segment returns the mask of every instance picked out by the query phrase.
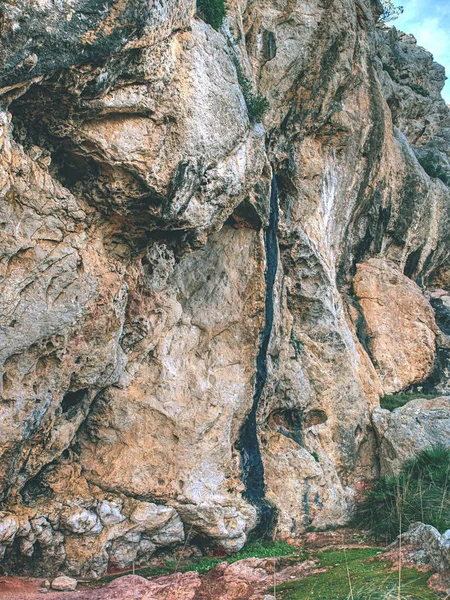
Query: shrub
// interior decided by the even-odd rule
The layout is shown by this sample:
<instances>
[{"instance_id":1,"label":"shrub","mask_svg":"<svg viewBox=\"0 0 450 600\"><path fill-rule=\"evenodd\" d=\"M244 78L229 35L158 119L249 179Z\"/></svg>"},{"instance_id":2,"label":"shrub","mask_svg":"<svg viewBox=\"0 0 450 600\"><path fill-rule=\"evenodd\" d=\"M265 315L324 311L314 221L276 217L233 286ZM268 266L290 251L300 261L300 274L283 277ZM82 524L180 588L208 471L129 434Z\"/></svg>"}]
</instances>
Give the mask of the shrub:
<instances>
[{"instance_id":1,"label":"shrub","mask_svg":"<svg viewBox=\"0 0 450 600\"><path fill-rule=\"evenodd\" d=\"M268 110L270 105L266 97L262 95L258 94L259 95L250 94L250 96L246 98L246 102L250 121L255 122L261 122L264 115Z\"/></svg>"},{"instance_id":2,"label":"shrub","mask_svg":"<svg viewBox=\"0 0 450 600\"><path fill-rule=\"evenodd\" d=\"M395 72L394 68L390 65L386 63L383 62L382 64L383 68L390 76L392 80L399 84L400 84L400 81Z\"/></svg>"},{"instance_id":3,"label":"shrub","mask_svg":"<svg viewBox=\"0 0 450 600\"><path fill-rule=\"evenodd\" d=\"M413 91L425 97L429 97L430 95L428 91L426 89L419 85L414 83L410 83L409 86Z\"/></svg>"},{"instance_id":4,"label":"shrub","mask_svg":"<svg viewBox=\"0 0 450 600\"><path fill-rule=\"evenodd\" d=\"M259 94L255 95L252 91L252 86L250 81L244 74L236 56L234 62L237 74L238 82L242 91L247 108L249 118L252 123L260 122L270 106L267 98Z\"/></svg>"},{"instance_id":5,"label":"shrub","mask_svg":"<svg viewBox=\"0 0 450 600\"><path fill-rule=\"evenodd\" d=\"M448 186L450 186L450 171L447 165L446 166L439 154L431 150L425 151L417 155L419 162L427 174L431 177L435 177L440 179Z\"/></svg>"},{"instance_id":6,"label":"shrub","mask_svg":"<svg viewBox=\"0 0 450 600\"><path fill-rule=\"evenodd\" d=\"M407 530L410 524L419 521L432 525L442 532L450 528L450 449L440 445L436 445L419 453L413 458L406 461L398 475L394 477L382 477L366 495L365 499L357 507L355 518L357 524L367 529L377 538L384 538L387 542L393 540L399 533Z\"/></svg>"},{"instance_id":7,"label":"shrub","mask_svg":"<svg viewBox=\"0 0 450 600\"><path fill-rule=\"evenodd\" d=\"M197 0L197 10L199 14L203 19L207 23L211 25L214 29L218 30L221 26L224 18L226 14L226 9L225 0Z\"/></svg>"}]
</instances>

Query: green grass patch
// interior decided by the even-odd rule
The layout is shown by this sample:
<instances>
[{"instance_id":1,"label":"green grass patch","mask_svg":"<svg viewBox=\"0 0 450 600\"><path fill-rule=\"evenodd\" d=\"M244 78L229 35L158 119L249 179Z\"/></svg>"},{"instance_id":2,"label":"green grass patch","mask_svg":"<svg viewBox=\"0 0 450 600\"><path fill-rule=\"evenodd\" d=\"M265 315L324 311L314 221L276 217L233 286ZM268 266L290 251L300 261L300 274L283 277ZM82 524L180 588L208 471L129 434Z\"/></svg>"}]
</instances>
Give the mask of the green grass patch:
<instances>
[{"instance_id":1,"label":"green grass patch","mask_svg":"<svg viewBox=\"0 0 450 600\"><path fill-rule=\"evenodd\" d=\"M381 560L371 560L381 551L375 548L365 549L330 550L319 553L320 566L329 568L325 572L310 576L302 580L284 584L278 587L278 591L282 593L283 600L347 600L351 598L355 600L398 600L398 572L390 570L390 564ZM402 569L401 600L437 600L438 596L426 586L430 573L420 573L414 569Z\"/></svg>"},{"instance_id":2,"label":"green grass patch","mask_svg":"<svg viewBox=\"0 0 450 600\"><path fill-rule=\"evenodd\" d=\"M360 503L356 510L355 519L356 524L369 531L377 538L389 542L396 538L400 532L406 531L410 524L419 521L432 525L442 532L450 528L450 449L439 445L422 451L417 456L405 462L399 474L394 477L382 477L366 495L365 499Z\"/></svg>"},{"instance_id":3,"label":"green grass patch","mask_svg":"<svg viewBox=\"0 0 450 600\"><path fill-rule=\"evenodd\" d=\"M380 398L380 407L388 410L392 411L403 406L410 401L416 399L432 399L438 397L443 394L436 395L438 394L411 393L396 393L398 394L386 395Z\"/></svg>"},{"instance_id":4,"label":"green grass patch","mask_svg":"<svg viewBox=\"0 0 450 600\"><path fill-rule=\"evenodd\" d=\"M297 552L299 550L285 542L268 542L254 541L245 545L244 548L235 554L224 558L216 558L204 557L185 565L180 569L184 572L189 571L196 571L202 574L207 572L221 562L227 562L231 564L237 561L249 558L279 558L289 556L295 556L301 559L307 554Z\"/></svg>"},{"instance_id":5,"label":"green grass patch","mask_svg":"<svg viewBox=\"0 0 450 600\"><path fill-rule=\"evenodd\" d=\"M270 542L254 541L246 544L242 550L226 559L228 562L232 563L245 558L274 558L294 555L299 556L299 552L297 548L283 541L277 542Z\"/></svg>"}]
</instances>

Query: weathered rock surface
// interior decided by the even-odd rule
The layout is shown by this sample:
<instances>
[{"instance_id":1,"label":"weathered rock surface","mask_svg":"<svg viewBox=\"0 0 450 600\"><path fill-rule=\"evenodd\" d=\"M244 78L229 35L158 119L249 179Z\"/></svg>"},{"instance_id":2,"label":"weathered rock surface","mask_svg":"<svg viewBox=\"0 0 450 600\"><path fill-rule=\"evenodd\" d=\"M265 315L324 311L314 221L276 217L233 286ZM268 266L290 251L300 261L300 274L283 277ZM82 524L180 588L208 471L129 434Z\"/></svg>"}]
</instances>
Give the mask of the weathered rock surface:
<instances>
[{"instance_id":1,"label":"weathered rock surface","mask_svg":"<svg viewBox=\"0 0 450 600\"><path fill-rule=\"evenodd\" d=\"M421 523L416 523L411 525L406 533L402 534L401 539L403 543L409 544L415 546L417 550L411 554L411 558L418 564L429 564L438 572L448 573L450 570L450 530L440 534L438 530L432 526Z\"/></svg>"},{"instance_id":2,"label":"weathered rock surface","mask_svg":"<svg viewBox=\"0 0 450 600\"><path fill-rule=\"evenodd\" d=\"M432 307L416 284L407 277L399 272L395 266L382 260L374 258L357 266L357 271L353 284L361 311L369 351L382 385L384 393L391 394L424 380L433 373L436 354L436 335L438 331Z\"/></svg>"},{"instance_id":3,"label":"weathered rock surface","mask_svg":"<svg viewBox=\"0 0 450 600\"><path fill-rule=\"evenodd\" d=\"M414 399L403 406L392 411L378 408L373 411L372 419L379 442L381 470L383 474L390 475L398 471L402 463L422 450L438 444L442 444L450 447L450 395L431 399Z\"/></svg>"},{"instance_id":4,"label":"weathered rock surface","mask_svg":"<svg viewBox=\"0 0 450 600\"><path fill-rule=\"evenodd\" d=\"M380 394L422 384L443 390L450 359L447 299L450 295L449 111L440 95L445 73L411 36L377 26L379 3L371 0L338 0L334 2L228 1L226 22L218 32L195 16L194 1L166 0L150 7L140 0L51 2L21 0L0 5L0 369L0 552L7 572L98 577L111 568L126 568L185 543L217 546L229 552L241 548L252 530L285 538L297 538L310 526L322 528L347 521L359 481L378 475L377 446L371 415ZM270 102L261 123L252 111L243 76ZM374 420L388 417L376 410Z\"/></svg>"}]
</instances>

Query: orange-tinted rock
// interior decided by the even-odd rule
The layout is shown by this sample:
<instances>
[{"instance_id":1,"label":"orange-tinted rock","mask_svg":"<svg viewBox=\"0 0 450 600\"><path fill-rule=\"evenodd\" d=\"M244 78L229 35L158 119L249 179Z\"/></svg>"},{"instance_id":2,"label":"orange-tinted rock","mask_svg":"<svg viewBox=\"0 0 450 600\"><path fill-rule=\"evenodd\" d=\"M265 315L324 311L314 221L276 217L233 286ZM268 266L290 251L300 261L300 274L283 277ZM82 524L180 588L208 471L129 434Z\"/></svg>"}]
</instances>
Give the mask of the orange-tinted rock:
<instances>
[{"instance_id":1,"label":"orange-tinted rock","mask_svg":"<svg viewBox=\"0 0 450 600\"><path fill-rule=\"evenodd\" d=\"M438 331L433 311L428 301L417 284L401 273L396 265L388 261L380 259L370 259L367 263L359 263L353 285L362 312L369 351L381 381L385 394L391 394L426 379L433 372L436 355L436 335Z\"/></svg>"}]
</instances>

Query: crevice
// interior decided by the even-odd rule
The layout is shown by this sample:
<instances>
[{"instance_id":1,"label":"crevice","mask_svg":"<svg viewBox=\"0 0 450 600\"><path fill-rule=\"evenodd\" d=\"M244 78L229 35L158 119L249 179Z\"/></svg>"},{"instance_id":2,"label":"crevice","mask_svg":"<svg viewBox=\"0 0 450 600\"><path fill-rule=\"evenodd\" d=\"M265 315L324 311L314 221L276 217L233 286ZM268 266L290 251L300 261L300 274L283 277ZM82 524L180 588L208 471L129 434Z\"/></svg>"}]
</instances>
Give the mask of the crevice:
<instances>
[{"instance_id":1,"label":"crevice","mask_svg":"<svg viewBox=\"0 0 450 600\"><path fill-rule=\"evenodd\" d=\"M61 404L62 414L67 413L84 402L84 401L88 396L89 392L88 388L84 388L73 392L69 392L65 394L62 400Z\"/></svg>"},{"instance_id":2,"label":"crevice","mask_svg":"<svg viewBox=\"0 0 450 600\"><path fill-rule=\"evenodd\" d=\"M416 283L422 288L426 282L427 285L430 278L430 273L432 272L432 268L431 268L435 251L435 249L432 249L427 256L418 274L416 279Z\"/></svg>"},{"instance_id":3,"label":"crevice","mask_svg":"<svg viewBox=\"0 0 450 600\"><path fill-rule=\"evenodd\" d=\"M422 247L420 247L413 251L408 255L404 269L404 275L413 280L414 279L414 275L417 271L419 264L422 252Z\"/></svg>"},{"instance_id":4,"label":"crevice","mask_svg":"<svg viewBox=\"0 0 450 600\"><path fill-rule=\"evenodd\" d=\"M303 436L303 410L295 408L293 409L279 409L273 412L270 417L270 420L281 435L291 439L301 447L304 445Z\"/></svg>"},{"instance_id":5,"label":"crevice","mask_svg":"<svg viewBox=\"0 0 450 600\"><path fill-rule=\"evenodd\" d=\"M374 366L377 367L377 362L371 350L371 338L369 334L366 320L357 296L353 289L352 292L353 295L348 298L351 305L356 311L357 316L355 324L355 330L358 340L368 356Z\"/></svg>"},{"instance_id":6,"label":"crevice","mask_svg":"<svg viewBox=\"0 0 450 600\"><path fill-rule=\"evenodd\" d=\"M239 204L227 220L225 224L229 225L236 228L243 227L259 230L263 225L260 214L258 212L257 207L252 204L248 198L246 198Z\"/></svg>"},{"instance_id":7,"label":"crevice","mask_svg":"<svg viewBox=\"0 0 450 600\"><path fill-rule=\"evenodd\" d=\"M256 379L252 407L240 431L238 446L241 457L242 480L245 486L244 498L257 508L258 514L258 521L250 536L256 538L270 537L274 526L276 517L276 511L273 505L269 503L265 497L266 487L264 477L264 470L259 443L256 417L259 404L267 378L267 357L274 317L274 289L278 263L278 241L277 237L279 213L278 198L278 188L275 173L273 173L271 190L269 224L264 233L264 242L266 258L265 283L265 320L256 361Z\"/></svg>"},{"instance_id":8,"label":"crevice","mask_svg":"<svg viewBox=\"0 0 450 600\"><path fill-rule=\"evenodd\" d=\"M52 493L48 488L45 482L46 474L54 467L58 466L62 460L70 460L76 446L80 432L83 430L90 415L93 410L96 403L103 395L106 388L100 389L90 402L90 395L89 388L84 388L73 392L67 392L64 396L60 406L60 411L59 415L63 419L55 421L55 429L61 426L64 420L75 422L81 415L82 419L73 435L69 444L67 447L60 448L60 453L55 455L52 461L42 465L38 471L28 478L26 468L28 463L24 463L18 477L23 476L23 482L19 487L22 497L24 505L30 505L35 501L43 497L52 497Z\"/></svg>"},{"instance_id":9,"label":"crevice","mask_svg":"<svg viewBox=\"0 0 450 600\"><path fill-rule=\"evenodd\" d=\"M441 332L437 342L436 355L433 372L425 380L413 385L407 390L416 393L449 395L450 389L449 381L450 379L450 310L442 300L441 298L430 298L430 303L434 311L437 324Z\"/></svg>"},{"instance_id":10,"label":"crevice","mask_svg":"<svg viewBox=\"0 0 450 600\"><path fill-rule=\"evenodd\" d=\"M436 322L439 328L446 336L450 336L450 310L447 305L443 302L441 298L431 298L430 303L435 312Z\"/></svg>"}]
</instances>

